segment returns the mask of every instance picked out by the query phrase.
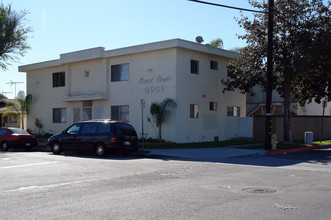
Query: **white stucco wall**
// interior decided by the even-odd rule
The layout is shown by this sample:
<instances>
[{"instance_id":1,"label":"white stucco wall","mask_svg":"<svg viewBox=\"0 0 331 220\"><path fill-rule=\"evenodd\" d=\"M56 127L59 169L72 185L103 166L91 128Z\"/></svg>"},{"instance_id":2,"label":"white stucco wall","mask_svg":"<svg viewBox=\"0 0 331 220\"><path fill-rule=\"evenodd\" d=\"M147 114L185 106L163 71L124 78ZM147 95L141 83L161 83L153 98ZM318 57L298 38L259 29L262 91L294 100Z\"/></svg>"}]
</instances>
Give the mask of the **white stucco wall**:
<instances>
[{"instance_id":1,"label":"white stucco wall","mask_svg":"<svg viewBox=\"0 0 331 220\"><path fill-rule=\"evenodd\" d=\"M244 117L246 113L246 96L236 92L222 93L222 88L221 79L226 78L227 70L226 71L227 61L223 58L203 53L195 52L183 49L179 49L177 55L177 99L178 104L177 115L177 142L190 142L213 141L214 137L218 136L220 141L232 138L227 136L225 131L227 128L225 121L227 113L227 106L239 106L241 109L241 117ZM190 104L199 104L199 118L190 118ZM199 74L190 74L190 64L191 60L199 60ZM218 61L218 70L210 70L210 60ZM217 111L209 111L209 102L217 102Z\"/></svg>"},{"instance_id":2,"label":"white stucco wall","mask_svg":"<svg viewBox=\"0 0 331 220\"><path fill-rule=\"evenodd\" d=\"M323 112L323 110L322 103L319 104L314 101L311 103L307 104L303 107L301 107L298 103L298 108L296 109L296 113L299 115L303 115L318 116L322 116ZM327 107L324 110L324 115L327 116L331 116L331 101L327 103Z\"/></svg>"},{"instance_id":3,"label":"white stucco wall","mask_svg":"<svg viewBox=\"0 0 331 220\"><path fill-rule=\"evenodd\" d=\"M230 139L235 132L229 132L231 117L227 117L227 106L240 106L241 117L246 116L246 96L237 92L230 92L222 93L221 79L226 79L228 59L217 54L224 53L227 57L232 53L180 40L158 43L147 46L127 48L102 53L102 48L91 49L80 52L76 52L60 55L61 59L23 66L20 71L27 71L27 92L33 95L33 101L31 107L31 113L28 119L28 128L36 129L34 123L36 118L40 119L44 126L45 132L56 133L61 131L74 122L73 113L74 108L82 109L82 100L93 100L93 117L111 118L111 105L129 105L129 121L136 129L140 135L142 131L142 111L140 103L141 99L145 99L146 105L143 113L145 137L157 138L158 128L149 112L152 102L161 102L166 98L171 98L177 101L177 109L173 111L166 123L162 127L162 138L168 141L188 142L213 141L216 136L221 140ZM129 63L130 72L129 81L111 82L111 65ZM66 123L53 123L52 108L66 108ZM65 87L52 88L52 73L65 71ZM199 118L190 118L190 104L199 104ZM190 65L191 59L199 61L199 74L190 74ZM210 70L210 60L218 61L218 70ZM209 111L209 102L217 102L217 111ZM177 43L182 46L167 46L169 42L173 45ZM90 53L93 54L93 59L88 59ZM161 49L155 49L158 45ZM100 93L100 96L93 96ZM107 54L106 58L103 54Z\"/></svg>"}]
</instances>

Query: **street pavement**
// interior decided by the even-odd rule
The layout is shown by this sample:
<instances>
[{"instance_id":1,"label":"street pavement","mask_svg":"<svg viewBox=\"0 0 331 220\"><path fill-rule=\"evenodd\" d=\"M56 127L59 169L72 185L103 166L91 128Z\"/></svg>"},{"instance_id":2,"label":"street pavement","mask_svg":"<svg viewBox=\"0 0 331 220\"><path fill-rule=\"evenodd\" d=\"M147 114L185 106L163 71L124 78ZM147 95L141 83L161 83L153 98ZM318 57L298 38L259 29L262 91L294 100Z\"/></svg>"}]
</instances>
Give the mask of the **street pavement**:
<instances>
[{"instance_id":1,"label":"street pavement","mask_svg":"<svg viewBox=\"0 0 331 220\"><path fill-rule=\"evenodd\" d=\"M16 150L6 152L0 151L0 219L30 220L49 219L146 219L254 219L330 219L331 213L330 205L331 191L330 185L331 173L331 149L322 149L293 154L284 154L276 156L240 156L228 153L226 158L219 158L225 154L211 156L218 150L232 152L227 147L216 149L208 148L200 150L201 155L191 155L191 159L187 158L188 152L184 151L186 158L181 157L161 156L159 151L139 156L123 157L116 155L110 155L100 158L92 154L78 154L74 152L67 152L57 155L37 149L32 152L27 152ZM188 149L194 151L198 154L198 149ZM232 149L239 151L243 149Z\"/></svg>"}]
</instances>

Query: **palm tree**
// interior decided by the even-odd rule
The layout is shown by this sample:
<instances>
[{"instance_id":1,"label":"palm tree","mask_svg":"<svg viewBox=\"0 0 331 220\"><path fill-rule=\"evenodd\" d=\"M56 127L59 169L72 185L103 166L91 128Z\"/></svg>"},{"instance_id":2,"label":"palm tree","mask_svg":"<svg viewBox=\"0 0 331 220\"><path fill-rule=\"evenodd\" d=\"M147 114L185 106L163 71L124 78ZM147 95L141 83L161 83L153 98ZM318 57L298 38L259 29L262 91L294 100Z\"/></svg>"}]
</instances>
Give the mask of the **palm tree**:
<instances>
[{"instance_id":1,"label":"palm tree","mask_svg":"<svg viewBox=\"0 0 331 220\"><path fill-rule=\"evenodd\" d=\"M150 112L154 119L156 124L159 129L159 132L158 137L160 142L162 141L161 132L161 127L168 117L172 108L176 108L177 106L176 101L170 98L165 98L161 103L155 102L152 103L150 108Z\"/></svg>"},{"instance_id":2,"label":"palm tree","mask_svg":"<svg viewBox=\"0 0 331 220\"><path fill-rule=\"evenodd\" d=\"M12 101L7 102L6 107L7 107L7 111L5 112L4 113L2 117L9 116L20 120L21 122L22 129L24 129L24 116L29 114L30 106L32 99L32 95L30 94L29 93L26 97L24 91L20 91L17 96L16 101L10 102Z\"/></svg>"}]
</instances>

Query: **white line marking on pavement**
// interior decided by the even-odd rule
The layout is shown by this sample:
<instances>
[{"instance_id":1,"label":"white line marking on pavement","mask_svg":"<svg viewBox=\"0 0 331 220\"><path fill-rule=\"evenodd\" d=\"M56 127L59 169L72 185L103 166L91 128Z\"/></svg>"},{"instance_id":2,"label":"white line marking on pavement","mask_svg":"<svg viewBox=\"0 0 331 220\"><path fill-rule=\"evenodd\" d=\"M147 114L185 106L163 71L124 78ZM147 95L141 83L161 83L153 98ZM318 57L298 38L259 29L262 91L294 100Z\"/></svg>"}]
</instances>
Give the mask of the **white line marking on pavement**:
<instances>
[{"instance_id":1,"label":"white line marking on pavement","mask_svg":"<svg viewBox=\"0 0 331 220\"><path fill-rule=\"evenodd\" d=\"M53 161L51 162L36 163L30 164L16 165L12 166L0 167L0 169L8 169L15 168L24 167L35 166L40 165L53 164L59 162L57 161Z\"/></svg>"},{"instance_id":2,"label":"white line marking on pavement","mask_svg":"<svg viewBox=\"0 0 331 220\"><path fill-rule=\"evenodd\" d=\"M71 185L76 184L88 182L95 181L98 179L90 179L88 180L84 180L68 182L54 184L38 186L34 186L20 187L16 189L8 190L5 192L25 191L27 190L38 189L48 188L57 187Z\"/></svg>"}]
</instances>

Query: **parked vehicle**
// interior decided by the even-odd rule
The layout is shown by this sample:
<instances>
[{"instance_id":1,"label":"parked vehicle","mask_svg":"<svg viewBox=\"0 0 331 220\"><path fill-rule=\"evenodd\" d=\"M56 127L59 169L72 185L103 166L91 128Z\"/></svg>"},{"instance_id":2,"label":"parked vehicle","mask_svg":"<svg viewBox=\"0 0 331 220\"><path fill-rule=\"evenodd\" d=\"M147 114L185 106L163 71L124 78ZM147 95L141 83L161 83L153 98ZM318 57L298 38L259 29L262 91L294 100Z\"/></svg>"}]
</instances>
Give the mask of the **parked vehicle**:
<instances>
[{"instance_id":1,"label":"parked vehicle","mask_svg":"<svg viewBox=\"0 0 331 220\"><path fill-rule=\"evenodd\" d=\"M26 151L30 151L33 147L38 146L38 140L36 136L30 134L24 130L19 128L12 128L8 127L10 128L0 128L0 146L2 151L7 151L11 148L18 148L23 147Z\"/></svg>"},{"instance_id":2,"label":"parked vehicle","mask_svg":"<svg viewBox=\"0 0 331 220\"><path fill-rule=\"evenodd\" d=\"M74 151L78 152L93 151L99 156L103 156L110 151L120 151L121 154L129 154L133 151L138 150L138 139L136 131L130 124L123 122L115 121L107 119L108 120L94 120L79 122L72 125L66 129L64 131L49 138L47 144L51 149L54 154L59 154L64 151Z\"/></svg>"}]
</instances>

